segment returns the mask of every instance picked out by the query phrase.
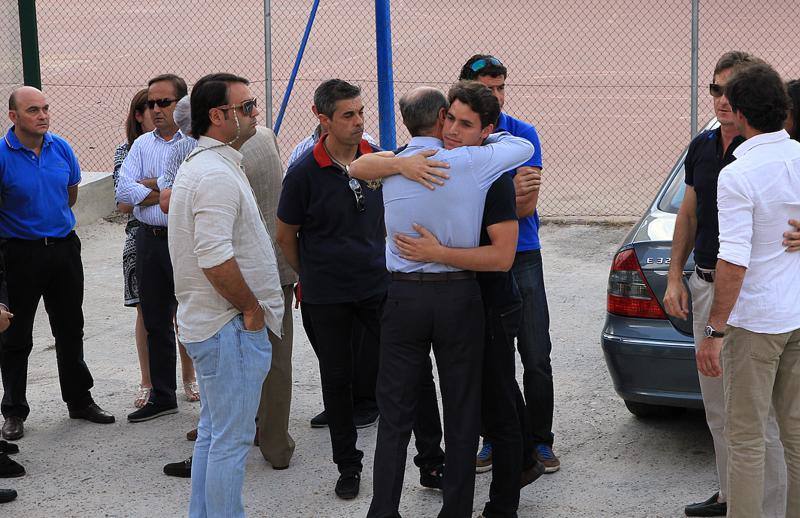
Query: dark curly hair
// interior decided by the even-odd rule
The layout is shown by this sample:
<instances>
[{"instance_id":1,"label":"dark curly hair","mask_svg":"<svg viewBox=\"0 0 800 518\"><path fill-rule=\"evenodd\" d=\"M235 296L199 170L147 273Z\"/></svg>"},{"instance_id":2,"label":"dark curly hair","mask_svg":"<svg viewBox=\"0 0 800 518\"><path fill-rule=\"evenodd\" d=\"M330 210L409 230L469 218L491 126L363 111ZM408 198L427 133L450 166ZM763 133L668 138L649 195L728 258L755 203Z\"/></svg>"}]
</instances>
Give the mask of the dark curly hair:
<instances>
[{"instance_id":1,"label":"dark curly hair","mask_svg":"<svg viewBox=\"0 0 800 518\"><path fill-rule=\"evenodd\" d=\"M736 72L728 81L725 88L725 94L734 112L743 114L749 125L760 132L774 132L783 128L790 106L790 102L785 85L779 74L769 65L765 63L760 63L745 67Z\"/></svg>"}]
</instances>

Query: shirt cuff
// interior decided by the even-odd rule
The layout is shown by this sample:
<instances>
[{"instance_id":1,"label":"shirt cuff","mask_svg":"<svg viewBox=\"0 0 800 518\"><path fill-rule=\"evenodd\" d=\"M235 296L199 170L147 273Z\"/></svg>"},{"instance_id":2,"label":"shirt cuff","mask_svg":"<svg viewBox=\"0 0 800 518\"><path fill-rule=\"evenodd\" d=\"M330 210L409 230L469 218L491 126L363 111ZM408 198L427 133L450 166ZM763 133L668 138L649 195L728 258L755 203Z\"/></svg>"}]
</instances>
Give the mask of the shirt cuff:
<instances>
[{"instance_id":1,"label":"shirt cuff","mask_svg":"<svg viewBox=\"0 0 800 518\"><path fill-rule=\"evenodd\" d=\"M718 258L732 264L746 268L749 268L750 254L750 249L743 249L739 247L727 246L721 245L718 255Z\"/></svg>"},{"instance_id":2,"label":"shirt cuff","mask_svg":"<svg viewBox=\"0 0 800 518\"><path fill-rule=\"evenodd\" d=\"M118 201L136 206L138 205L150 195L150 193L154 191L145 186L141 184L136 183L131 189L128 193L127 199L122 199Z\"/></svg>"},{"instance_id":3,"label":"shirt cuff","mask_svg":"<svg viewBox=\"0 0 800 518\"><path fill-rule=\"evenodd\" d=\"M202 269L209 269L218 266L234 257L233 249L229 242L224 244L221 244L206 251L197 254L198 266Z\"/></svg>"}]
</instances>

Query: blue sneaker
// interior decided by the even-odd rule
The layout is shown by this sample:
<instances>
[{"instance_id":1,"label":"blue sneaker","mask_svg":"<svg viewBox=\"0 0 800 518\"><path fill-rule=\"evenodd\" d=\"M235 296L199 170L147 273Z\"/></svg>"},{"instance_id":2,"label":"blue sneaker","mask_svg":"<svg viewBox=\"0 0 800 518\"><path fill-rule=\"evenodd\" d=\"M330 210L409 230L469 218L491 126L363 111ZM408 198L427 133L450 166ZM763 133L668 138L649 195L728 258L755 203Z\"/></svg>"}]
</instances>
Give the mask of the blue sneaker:
<instances>
[{"instance_id":1,"label":"blue sneaker","mask_svg":"<svg viewBox=\"0 0 800 518\"><path fill-rule=\"evenodd\" d=\"M554 473L560 469L560 462L557 456L553 452L551 447L546 444L538 444L535 449L535 456L545 467L545 473Z\"/></svg>"},{"instance_id":2,"label":"blue sneaker","mask_svg":"<svg viewBox=\"0 0 800 518\"><path fill-rule=\"evenodd\" d=\"M477 455L476 460L476 473L484 473L490 471L492 468L492 444L488 440L484 439L482 447Z\"/></svg>"}]
</instances>

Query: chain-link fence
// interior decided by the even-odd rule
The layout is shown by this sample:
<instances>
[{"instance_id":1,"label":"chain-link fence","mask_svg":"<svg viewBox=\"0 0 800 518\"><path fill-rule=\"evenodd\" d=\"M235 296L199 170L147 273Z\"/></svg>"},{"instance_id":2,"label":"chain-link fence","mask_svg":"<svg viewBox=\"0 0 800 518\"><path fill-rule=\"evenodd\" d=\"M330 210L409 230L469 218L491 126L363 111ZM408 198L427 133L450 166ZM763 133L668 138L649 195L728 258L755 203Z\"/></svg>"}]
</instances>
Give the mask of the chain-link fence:
<instances>
[{"instance_id":1,"label":"chain-link fence","mask_svg":"<svg viewBox=\"0 0 800 518\"><path fill-rule=\"evenodd\" d=\"M23 72L21 51L20 30L17 2L6 0L0 4L0 41L0 95L0 102L5 102L13 88L23 83Z\"/></svg>"},{"instance_id":2,"label":"chain-link fence","mask_svg":"<svg viewBox=\"0 0 800 518\"><path fill-rule=\"evenodd\" d=\"M463 63L474 53L493 53L509 67L505 111L536 125L542 139L545 181L539 205L542 216L593 216L638 215L644 210L690 137L691 0L668 0L655 4L622 2L525 2L518 0L435 2L427 0L392 0L392 16L395 99L419 83L445 87L454 82ZM43 87L52 105L53 129L72 141L85 170L110 170L114 147L124 139L123 122L131 96L157 73L175 72L191 83L210 71L229 71L251 78L258 99L264 99L264 0L175 0L171 2L76 0L71 2L37 1ZM374 2L321 1L279 136L283 157L317 125L311 111L313 91L322 80L337 76L362 86L367 118L366 131L378 138L378 125ZM733 7L728 3L708 0L700 3L699 118L701 126L713 115L706 87L716 58L727 49L748 50L772 63L787 79L800 76L799 58L792 50L800 38L793 28L800 6L776 0ZM313 0L271 0L272 107L276 115L284 94ZM8 9L6 38L18 37L15 12ZM12 52L4 70L20 74L19 59ZM399 146L409 138L397 113Z\"/></svg>"}]
</instances>

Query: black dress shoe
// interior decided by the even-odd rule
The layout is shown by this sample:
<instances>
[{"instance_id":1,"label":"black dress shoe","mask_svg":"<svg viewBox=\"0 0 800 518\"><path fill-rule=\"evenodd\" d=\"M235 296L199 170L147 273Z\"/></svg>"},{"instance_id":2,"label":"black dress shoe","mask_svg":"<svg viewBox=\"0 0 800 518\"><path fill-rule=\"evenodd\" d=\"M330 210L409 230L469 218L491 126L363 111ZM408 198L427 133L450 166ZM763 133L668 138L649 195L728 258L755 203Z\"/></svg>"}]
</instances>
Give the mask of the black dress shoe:
<instances>
[{"instance_id":1,"label":"black dress shoe","mask_svg":"<svg viewBox=\"0 0 800 518\"><path fill-rule=\"evenodd\" d=\"M328 422L327 415L325 409L310 420L310 426L313 428L324 428L328 427Z\"/></svg>"},{"instance_id":2,"label":"black dress shoe","mask_svg":"<svg viewBox=\"0 0 800 518\"><path fill-rule=\"evenodd\" d=\"M22 438L24 434L24 427L22 418L14 416L10 416L6 418L2 428L2 436L8 440L17 440Z\"/></svg>"},{"instance_id":3,"label":"black dress shoe","mask_svg":"<svg viewBox=\"0 0 800 518\"><path fill-rule=\"evenodd\" d=\"M546 473L546 468L544 464L537 459L536 459L534 464L530 468L525 469L521 472L520 487L521 489L528 485L532 483Z\"/></svg>"},{"instance_id":4,"label":"black dress shoe","mask_svg":"<svg viewBox=\"0 0 800 518\"><path fill-rule=\"evenodd\" d=\"M444 470L444 465L434 466L430 468L420 468L420 484L424 487L432 489L442 489L443 474Z\"/></svg>"},{"instance_id":5,"label":"black dress shoe","mask_svg":"<svg viewBox=\"0 0 800 518\"><path fill-rule=\"evenodd\" d=\"M69 409L69 417L73 419L81 419L100 424L110 424L115 422L115 416L99 407L96 403L93 402L82 409L76 410Z\"/></svg>"},{"instance_id":6,"label":"black dress shoe","mask_svg":"<svg viewBox=\"0 0 800 518\"><path fill-rule=\"evenodd\" d=\"M0 478L16 478L25 475L25 470L23 466L11 459L5 454L0 454Z\"/></svg>"},{"instance_id":7,"label":"black dress shoe","mask_svg":"<svg viewBox=\"0 0 800 518\"><path fill-rule=\"evenodd\" d=\"M192 458L190 456L187 460L179 462L166 464L163 468L164 473L169 476L184 478L191 478Z\"/></svg>"},{"instance_id":8,"label":"black dress shoe","mask_svg":"<svg viewBox=\"0 0 800 518\"><path fill-rule=\"evenodd\" d=\"M165 415L174 414L178 412L177 404L171 406L163 405L159 405L149 402L141 408L127 415L128 421L133 423L151 420Z\"/></svg>"},{"instance_id":9,"label":"black dress shoe","mask_svg":"<svg viewBox=\"0 0 800 518\"><path fill-rule=\"evenodd\" d=\"M12 489L0 489L0 503L4 503L12 501L17 498L17 492Z\"/></svg>"},{"instance_id":10,"label":"black dress shoe","mask_svg":"<svg viewBox=\"0 0 800 518\"><path fill-rule=\"evenodd\" d=\"M356 410L354 413L354 419L353 417L354 424L357 429L361 429L366 428L373 426L377 423L379 418L379 414L378 410Z\"/></svg>"},{"instance_id":11,"label":"black dress shoe","mask_svg":"<svg viewBox=\"0 0 800 518\"><path fill-rule=\"evenodd\" d=\"M360 473L349 474L341 475L338 480L335 487L335 492L338 497L342 499L348 500L356 498L358 496L360 487Z\"/></svg>"},{"instance_id":12,"label":"black dress shoe","mask_svg":"<svg viewBox=\"0 0 800 518\"><path fill-rule=\"evenodd\" d=\"M15 454L19 453L19 447L15 444L7 442L3 440L0 440L0 454Z\"/></svg>"},{"instance_id":13,"label":"black dress shoe","mask_svg":"<svg viewBox=\"0 0 800 518\"><path fill-rule=\"evenodd\" d=\"M706 501L689 505L685 507L685 515L691 517L711 517L726 516L727 512L727 502L718 502L719 493L717 492Z\"/></svg>"}]
</instances>

